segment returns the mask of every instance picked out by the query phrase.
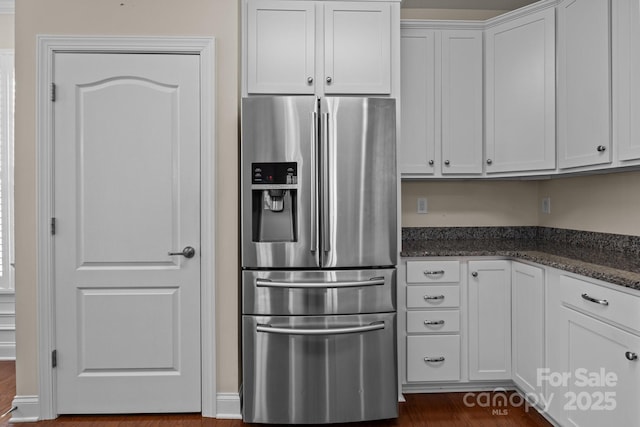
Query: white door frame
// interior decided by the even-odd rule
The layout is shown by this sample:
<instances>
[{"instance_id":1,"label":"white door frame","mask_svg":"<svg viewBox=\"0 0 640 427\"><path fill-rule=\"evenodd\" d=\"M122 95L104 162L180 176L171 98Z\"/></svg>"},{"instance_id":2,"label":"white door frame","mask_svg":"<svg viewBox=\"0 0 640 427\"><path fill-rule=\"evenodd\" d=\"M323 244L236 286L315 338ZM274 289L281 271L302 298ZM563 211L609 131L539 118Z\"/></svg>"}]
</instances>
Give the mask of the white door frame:
<instances>
[{"instance_id":1,"label":"white door frame","mask_svg":"<svg viewBox=\"0 0 640 427\"><path fill-rule=\"evenodd\" d=\"M210 37L112 37L38 35L37 40L37 108L36 112L37 230L37 278L38 316L37 323L38 367L38 393L39 419L52 419L57 417L55 386L55 375L51 361L52 351L55 347L55 337L53 240L50 227L53 210L53 105L51 101L54 55L61 52L122 53L157 53L196 54L200 56L201 120L201 297L202 415L206 417L216 416L215 309L215 164L214 81L215 39Z\"/></svg>"}]
</instances>

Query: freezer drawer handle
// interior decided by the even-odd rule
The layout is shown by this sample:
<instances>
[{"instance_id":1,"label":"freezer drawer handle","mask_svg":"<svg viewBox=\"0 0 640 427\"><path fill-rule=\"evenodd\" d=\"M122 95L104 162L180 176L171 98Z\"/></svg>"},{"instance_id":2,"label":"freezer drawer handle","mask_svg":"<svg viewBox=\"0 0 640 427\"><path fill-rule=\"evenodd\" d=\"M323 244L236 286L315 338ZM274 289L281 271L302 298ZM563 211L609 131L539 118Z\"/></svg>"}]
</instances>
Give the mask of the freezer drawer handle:
<instances>
[{"instance_id":1,"label":"freezer drawer handle","mask_svg":"<svg viewBox=\"0 0 640 427\"><path fill-rule=\"evenodd\" d=\"M257 332L273 333L277 334L294 335L312 335L316 336L321 335L336 335L367 332L384 329L385 325L384 321L379 321L377 322L373 322L367 325L354 327L321 329L309 329L283 328L273 327L268 324L258 324L256 328Z\"/></svg>"},{"instance_id":2,"label":"freezer drawer handle","mask_svg":"<svg viewBox=\"0 0 640 427\"><path fill-rule=\"evenodd\" d=\"M425 295L423 298L428 301L431 300L442 300L446 297L443 295Z\"/></svg>"},{"instance_id":3,"label":"freezer drawer handle","mask_svg":"<svg viewBox=\"0 0 640 427\"><path fill-rule=\"evenodd\" d=\"M318 289L337 288L349 288L354 287L375 286L384 285L385 281L384 277L375 277L368 280L362 281L323 282L294 282L272 281L268 279L256 279L256 287L292 288L301 288L305 289L314 288Z\"/></svg>"},{"instance_id":4,"label":"freezer drawer handle","mask_svg":"<svg viewBox=\"0 0 640 427\"><path fill-rule=\"evenodd\" d=\"M431 362L443 362L445 361L445 357L441 357L443 356L439 357L426 357L425 356L424 361L428 363Z\"/></svg>"},{"instance_id":5,"label":"freezer drawer handle","mask_svg":"<svg viewBox=\"0 0 640 427\"><path fill-rule=\"evenodd\" d=\"M584 299L588 301L602 305L607 306L609 305L609 302L606 300L598 299L591 297L586 293L585 293L581 295L583 299Z\"/></svg>"}]
</instances>

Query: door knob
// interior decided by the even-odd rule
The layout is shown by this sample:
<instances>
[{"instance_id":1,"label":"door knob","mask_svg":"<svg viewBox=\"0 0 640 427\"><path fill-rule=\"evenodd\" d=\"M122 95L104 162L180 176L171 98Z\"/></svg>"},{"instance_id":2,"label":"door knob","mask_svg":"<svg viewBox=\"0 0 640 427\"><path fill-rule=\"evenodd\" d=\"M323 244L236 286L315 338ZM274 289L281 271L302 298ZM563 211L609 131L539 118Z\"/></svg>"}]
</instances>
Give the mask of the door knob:
<instances>
[{"instance_id":1,"label":"door knob","mask_svg":"<svg viewBox=\"0 0 640 427\"><path fill-rule=\"evenodd\" d=\"M190 258L194 257L195 253L195 249L194 248L190 246L186 246L182 251L178 252L168 252L168 255L175 256L173 255L178 255L183 256L186 258Z\"/></svg>"},{"instance_id":2,"label":"door knob","mask_svg":"<svg viewBox=\"0 0 640 427\"><path fill-rule=\"evenodd\" d=\"M638 356L637 353L632 352L628 351L625 353L625 357L630 361L634 361L638 360Z\"/></svg>"},{"instance_id":3,"label":"door knob","mask_svg":"<svg viewBox=\"0 0 640 427\"><path fill-rule=\"evenodd\" d=\"M478 277L478 272L475 271L470 274L475 278L476 277Z\"/></svg>"}]
</instances>

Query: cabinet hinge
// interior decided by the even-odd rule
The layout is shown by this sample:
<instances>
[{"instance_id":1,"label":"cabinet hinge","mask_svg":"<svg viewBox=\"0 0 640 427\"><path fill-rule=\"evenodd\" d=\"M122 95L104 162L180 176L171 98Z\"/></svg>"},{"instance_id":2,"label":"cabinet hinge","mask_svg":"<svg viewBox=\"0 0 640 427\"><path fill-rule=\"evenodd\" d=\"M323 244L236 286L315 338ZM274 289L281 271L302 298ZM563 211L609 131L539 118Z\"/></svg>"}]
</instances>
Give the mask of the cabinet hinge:
<instances>
[{"instance_id":1,"label":"cabinet hinge","mask_svg":"<svg viewBox=\"0 0 640 427\"><path fill-rule=\"evenodd\" d=\"M51 101L54 102L56 101L56 87L55 83L51 83Z\"/></svg>"},{"instance_id":2,"label":"cabinet hinge","mask_svg":"<svg viewBox=\"0 0 640 427\"><path fill-rule=\"evenodd\" d=\"M56 233L56 218L54 217L52 217L50 223L51 235L55 235Z\"/></svg>"},{"instance_id":3,"label":"cabinet hinge","mask_svg":"<svg viewBox=\"0 0 640 427\"><path fill-rule=\"evenodd\" d=\"M53 350L52 353L52 357L51 355L52 361L52 367L55 368L57 367L57 350Z\"/></svg>"}]
</instances>

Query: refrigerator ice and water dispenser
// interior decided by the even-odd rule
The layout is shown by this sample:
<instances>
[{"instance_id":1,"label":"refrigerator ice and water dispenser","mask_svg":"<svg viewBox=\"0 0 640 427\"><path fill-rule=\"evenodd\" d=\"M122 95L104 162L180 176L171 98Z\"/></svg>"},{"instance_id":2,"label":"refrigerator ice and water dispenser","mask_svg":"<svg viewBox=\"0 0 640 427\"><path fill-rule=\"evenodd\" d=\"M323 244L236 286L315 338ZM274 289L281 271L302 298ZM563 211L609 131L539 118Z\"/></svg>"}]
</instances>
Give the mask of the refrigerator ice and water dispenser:
<instances>
[{"instance_id":1,"label":"refrigerator ice and water dispenser","mask_svg":"<svg viewBox=\"0 0 640 427\"><path fill-rule=\"evenodd\" d=\"M270 163L252 163L252 208L253 220L252 241L257 242L291 242L296 241L297 183L297 162L272 162Z\"/></svg>"}]
</instances>

